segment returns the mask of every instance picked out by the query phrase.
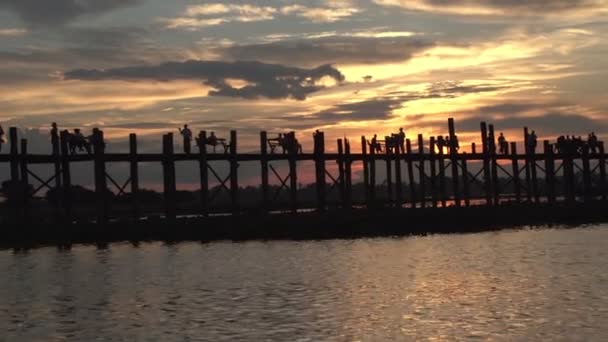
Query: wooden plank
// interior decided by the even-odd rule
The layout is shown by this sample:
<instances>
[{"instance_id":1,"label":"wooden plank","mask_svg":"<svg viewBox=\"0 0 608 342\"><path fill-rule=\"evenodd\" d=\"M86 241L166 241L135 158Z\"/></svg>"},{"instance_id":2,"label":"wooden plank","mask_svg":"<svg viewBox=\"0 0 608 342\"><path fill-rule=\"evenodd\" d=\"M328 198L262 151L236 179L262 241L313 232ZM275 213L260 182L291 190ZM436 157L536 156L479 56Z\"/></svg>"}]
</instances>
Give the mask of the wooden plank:
<instances>
[{"instance_id":1,"label":"wooden plank","mask_svg":"<svg viewBox=\"0 0 608 342\"><path fill-rule=\"evenodd\" d=\"M492 184L490 172L490 147L488 139L488 135L487 126L486 122L481 122L480 125L482 140L483 166L484 189L485 193L486 205L493 205Z\"/></svg>"},{"instance_id":2,"label":"wooden plank","mask_svg":"<svg viewBox=\"0 0 608 342\"><path fill-rule=\"evenodd\" d=\"M417 197L416 194L416 186L414 174L414 170L412 148L410 139L406 139L406 143L407 163L408 178L410 193L410 200L412 208L416 208Z\"/></svg>"},{"instance_id":3,"label":"wooden plank","mask_svg":"<svg viewBox=\"0 0 608 342\"><path fill-rule=\"evenodd\" d=\"M386 174L387 194L387 204L392 207L393 201L393 191L392 172L392 168L390 148L386 142L385 151ZM385 142L389 141L390 137L386 136L385 137Z\"/></svg>"},{"instance_id":4,"label":"wooden plank","mask_svg":"<svg viewBox=\"0 0 608 342\"><path fill-rule=\"evenodd\" d=\"M238 147L237 134L236 130L230 130L230 144L229 148L230 158L230 194L232 210L232 215L240 215L239 193L238 170L237 147Z\"/></svg>"},{"instance_id":5,"label":"wooden plank","mask_svg":"<svg viewBox=\"0 0 608 342\"><path fill-rule=\"evenodd\" d=\"M553 151L553 148L548 140L544 140L543 145L545 161L545 181L547 200L550 204L554 204L556 199L555 196L555 163Z\"/></svg>"},{"instance_id":6,"label":"wooden plank","mask_svg":"<svg viewBox=\"0 0 608 342\"><path fill-rule=\"evenodd\" d=\"M261 206L263 212L267 213L269 209L269 182L268 149L268 139L266 130L260 133L260 143L261 153L260 157L261 169L261 180L262 202Z\"/></svg>"},{"instance_id":7,"label":"wooden plank","mask_svg":"<svg viewBox=\"0 0 608 342\"><path fill-rule=\"evenodd\" d=\"M510 146L512 162L513 183L515 198L515 202L520 203L521 201L521 184L520 175L519 162L517 154L517 146L516 142L511 142L511 148Z\"/></svg>"},{"instance_id":8,"label":"wooden plank","mask_svg":"<svg viewBox=\"0 0 608 342\"><path fill-rule=\"evenodd\" d=\"M97 223L103 225L107 224L109 218L108 207L108 195L105 160L105 147L103 143L103 132L98 130L93 132L93 139L92 146L93 144L94 167L95 189L97 206Z\"/></svg>"},{"instance_id":9,"label":"wooden plank","mask_svg":"<svg viewBox=\"0 0 608 342\"><path fill-rule=\"evenodd\" d=\"M418 133L418 150L419 172L419 187L420 194L419 196L421 209L426 207L426 190L425 167L424 144L423 135Z\"/></svg>"},{"instance_id":10,"label":"wooden plank","mask_svg":"<svg viewBox=\"0 0 608 342\"><path fill-rule=\"evenodd\" d=\"M437 173L436 166L436 144L435 137L430 137L429 153L430 173L429 178L430 176L430 185L431 197L432 207L435 208L437 207L437 180L436 171Z\"/></svg>"},{"instance_id":11,"label":"wooden plank","mask_svg":"<svg viewBox=\"0 0 608 342\"><path fill-rule=\"evenodd\" d=\"M459 183L458 158L458 152L456 149L456 145L457 137L455 131L455 124L453 118L449 118L448 121L450 141L451 142L450 147L451 169L451 173L453 186L453 192L454 202L457 207L461 207L461 197Z\"/></svg>"},{"instance_id":12,"label":"wooden plank","mask_svg":"<svg viewBox=\"0 0 608 342\"><path fill-rule=\"evenodd\" d=\"M131 205L132 217L134 221L138 221L140 217L140 206L139 202L140 198L139 191L139 172L137 154L138 154L137 137L135 133L131 133L129 136L129 143L130 165L130 177Z\"/></svg>"},{"instance_id":13,"label":"wooden plank","mask_svg":"<svg viewBox=\"0 0 608 342\"><path fill-rule=\"evenodd\" d=\"M173 133L168 133L163 136L163 167L164 189L165 215L166 219L171 221L176 219L176 205L175 200L176 184L175 173L174 152Z\"/></svg>"},{"instance_id":14,"label":"wooden plank","mask_svg":"<svg viewBox=\"0 0 608 342\"><path fill-rule=\"evenodd\" d=\"M324 133L318 131L313 134L314 150L315 173L316 175L315 180L315 184L317 200L317 211L325 211L326 207L326 181L325 154L325 148Z\"/></svg>"}]
</instances>

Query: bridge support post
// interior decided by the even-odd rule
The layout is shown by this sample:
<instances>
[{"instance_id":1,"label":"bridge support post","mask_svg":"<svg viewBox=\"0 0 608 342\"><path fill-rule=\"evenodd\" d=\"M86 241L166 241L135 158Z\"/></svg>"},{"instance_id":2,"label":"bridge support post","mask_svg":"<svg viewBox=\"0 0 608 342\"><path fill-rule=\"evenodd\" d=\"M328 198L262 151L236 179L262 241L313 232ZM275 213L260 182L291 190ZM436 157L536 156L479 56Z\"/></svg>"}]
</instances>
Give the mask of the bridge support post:
<instances>
[{"instance_id":1,"label":"bridge support post","mask_svg":"<svg viewBox=\"0 0 608 342\"><path fill-rule=\"evenodd\" d=\"M163 167L164 189L165 215L167 220L172 221L176 219L176 195L175 197L176 189L175 168L173 134L169 133L163 136Z\"/></svg>"},{"instance_id":2,"label":"bridge support post","mask_svg":"<svg viewBox=\"0 0 608 342\"><path fill-rule=\"evenodd\" d=\"M230 193L232 209L232 214L236 216L240 214L239 194L238 171L237 146L238 148L237 139L237 132L231 129L230 134Z\"/></svg>"},{"instance_id":3,"label":"bridge support post","mask_svg":"<svg viewBox=\"0 0 608 342\"><path fill-rule=\"evenodd\" d=\"M130 170L131 199L132 213L132 219L136 222L138 221L140 216L139 193L139 174L138 170L137 141L137 137L135 133L131 133L129 136L129 148Z\"/></svg>"}]
</instances>

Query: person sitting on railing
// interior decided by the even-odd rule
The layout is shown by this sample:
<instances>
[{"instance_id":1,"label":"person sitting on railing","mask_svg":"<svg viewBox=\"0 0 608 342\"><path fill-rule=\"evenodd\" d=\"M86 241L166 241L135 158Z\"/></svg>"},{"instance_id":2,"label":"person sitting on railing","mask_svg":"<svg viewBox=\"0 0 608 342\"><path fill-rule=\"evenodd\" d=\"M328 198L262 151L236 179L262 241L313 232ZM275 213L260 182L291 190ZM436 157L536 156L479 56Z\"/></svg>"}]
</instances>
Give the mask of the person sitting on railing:
<instances>
[{"instance_id":1,"label":"person sitting on railing","mask_svg":"<svg viewBox=\"0 0 608 342\"><path fill-rule=\"evenodd\" d=\"M284 134L283 139L281 144L283 151L283 155L287 152L293 151L296 153L302 153L302 147L301 145L295 137L295 133L294 131Z\"/></svg>"},{"instance_id":2,"label":"person sitting on railing","mask_svg":"<svg viewBox=\"0 0 608 342\"><path fill-rule=\"evenodd\" d=\"M100 129L96 127L92 129L92 134L85 138L88 140L88 144L85 144L84 146L88 153L91 154L91 146L94 146L95 148L100 147L105 147L105 143L102 136Z\"/></svg>"}]
</instances>

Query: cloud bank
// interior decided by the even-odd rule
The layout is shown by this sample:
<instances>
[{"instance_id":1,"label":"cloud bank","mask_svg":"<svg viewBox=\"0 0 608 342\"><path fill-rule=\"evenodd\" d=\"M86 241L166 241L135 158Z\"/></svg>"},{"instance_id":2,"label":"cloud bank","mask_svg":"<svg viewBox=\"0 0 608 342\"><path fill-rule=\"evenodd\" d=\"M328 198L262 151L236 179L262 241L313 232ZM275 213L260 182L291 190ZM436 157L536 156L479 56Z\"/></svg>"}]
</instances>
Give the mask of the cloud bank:
<instances>
[{"instance_id":1,"label":"cloud bank","mask_svg":"<svg viewBox=\"0 0 608 342\"><path fill-rule=\"evenodd\" d=\"M292 67L276 64L267 64L259 62L240 61L236 62L204 61L192 60L183 62L169 62L154 66L135 66L102 70L94 69L81 69L64 72L64 79L69 80L97 81L108 80L150 80L161 81L201 79L207 85L215 89L209 91L209 96L217 96L238 97L248 99L263 97L274 99L283 99L290 98L303 101L310 94L325 88L322 82L326 77L338 83L344 82L344 77L340 71L328 64L310 69ZM231 85L231 79L247 83L241 87Z\"/></svg>"}]
</instances>

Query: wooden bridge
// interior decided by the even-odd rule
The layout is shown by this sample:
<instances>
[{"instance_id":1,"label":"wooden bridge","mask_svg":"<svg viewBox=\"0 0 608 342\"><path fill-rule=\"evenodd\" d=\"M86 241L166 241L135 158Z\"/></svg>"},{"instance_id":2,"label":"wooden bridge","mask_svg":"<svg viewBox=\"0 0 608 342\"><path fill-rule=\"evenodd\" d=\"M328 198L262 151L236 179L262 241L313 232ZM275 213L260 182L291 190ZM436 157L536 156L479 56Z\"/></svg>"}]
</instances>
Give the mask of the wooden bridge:
<instances>
[{"instance_id":1,"label":"wooden bridge","mask_svg":"<svg viewBox=\"0 0 608 342\"><path fill-rule=\"evenodd\" d=\"M53 207L55 217L63 222L73 222L73 206L78 200L72 193L71 164L81 162L93 162L96 199L94 222L105 224L113 218L111 198L108 194L109 184L119 196L130 194L130 216L137 221L144 216L138 194L140 190L140 163L158 162L163 166L164 219L176 220L176 162L195 161L199 164L200 186L200 202L198 211L187 214L206 217L220 211L214 204L218 191L227 191L230 199L230 214L240 216L245 214L239 198L239 162L259 162L261 169L259 211L266 213L274 210L273 203L279 190L289 193L289 211L296 213L302 209L314 209L320 212L328 210L327 196L329 192L337 193L338 207L345 210L356 208L399 208L411 210L452 206L466 207L480 204L498 206L508 203L546 204L605 201L608 194L606 183L606 156L603 143L598 142L597 150L583 149L566 153L557 153L549 141L543 141L541 154L529 149L518 154L516 143L510 143L509 153L499 154L496 150L496 139L493 125L482 122L480 126L481 134L481 149L472 144L470 153L460 153L456 148L438 149L436 138L430 138L427 145L423 136L418 134L415 149L410 139L404 140L404 148L386 148L380 153L370 145L366 137L361 137L361 153L351 153L351 142L347 139L337 139L337 153L326 153L324 135L322 131L314 134L314 153L299 153L297 149L288 147L285 153L269 153L269 138L266 132L260 133L260 153L238 153L237 131L231 131L225 153L208 153L206 144L199 144L197 153L175 153L172 132L163 136L163 149L161 154L138 154L136 134L129 134L130 153L105 153L102 131L98 131L91 154L77 155L70 154L68 131L52 133L52 153L47 155L29 154L27 140L18 140L17 128L11 127L9 131L9 154L0 155L0 163L10 163L9 199L4 205L10 208L9 212L17 222L32 220L31 214L33 198L44 189L59 190L59 203ZM298 162L313 161L315 166L315 188L316 198L314 208L303 208L298 199ZM106 170L108 163L129 163L130 175L125 184L119 184ZM362 201L353 198L352 169L355 164L362 165L364 194ZM54 171L50 179L44 179L33 172L30 166L37 164L53 165ZM211 162L228 162L229 170L228 175L220 175ZM378 163L385 163L382 186L383 200L379 197ZM276 161L287 161L288 173L282 176L272 164ZM453 119L448 119L449 141L457 140ZM270 177L276 177L280 184L275 192L270 185ZM220 185L212 190L209 185L210 178L215 179ZM207 141L206 131L201 131L198 137L199 141ZM327 167L328 163L337 163L337 174L332 169ZM472 193L473 185L481 189L481 195ZM529 135L524 127L525 147ZM31 187L31 182L39 183L36 187Z\"/></svg>"}]
</instances>

